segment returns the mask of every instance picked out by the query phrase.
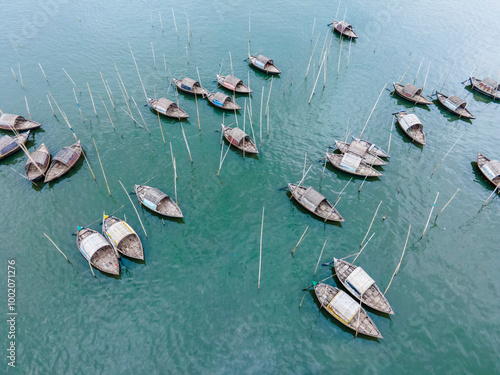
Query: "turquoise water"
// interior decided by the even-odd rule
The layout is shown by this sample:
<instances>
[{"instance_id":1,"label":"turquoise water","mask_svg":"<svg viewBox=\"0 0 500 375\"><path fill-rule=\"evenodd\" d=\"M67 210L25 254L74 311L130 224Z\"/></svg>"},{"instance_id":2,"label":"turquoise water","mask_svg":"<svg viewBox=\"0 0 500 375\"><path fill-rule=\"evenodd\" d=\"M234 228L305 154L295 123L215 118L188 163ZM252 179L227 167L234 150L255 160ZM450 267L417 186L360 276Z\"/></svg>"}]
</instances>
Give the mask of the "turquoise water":
<instances>
[{"instance_id":1,"label":"turquoise water","mask_svg":"<svg viewBox=\"0 0 500 375\"><path fill-rule=\"evenodd\" d=\"M476 76L498 78L500 67L496 50L498 3L489 0L480 5L464 2L343 1L338 14L355 26L360 38L350 46L343 42L338 77L340 38L333 36L324 89L322 72L311 103L307 104L317 75L324 38L339 3L325 2L139 2L55 1L46 6L27 0L3 6L0 72L0 108L5 112L27 115L25 96L33 119L44 124L27 145L31 152L44 142L54 154L75 139L53 103L58 118L53 116L46 97L50 91L81 141L97 180L83 160L63 179L36 188L10 169L23 173L25 156L20 153L0 162L0 188L2 200L0 276L6 281L8 260L16 260L16 369L10 368L4 355L1 372L27 374L247 373L297 373L344 372L383 373L499 373L499 323L498 233L494 229L499 217L498 196L478 211L493 189L475 166L477 151L499 160L498 104L460 85L475 67ZM397 128L393 131L388 165L380 169L385 176L360 186L363 179L353 179L336 207L347 221L341 225L325 224L291 201L282 187L301 178L307 151L308 184L333 201L351 177L327 166L323 176L319 160L333 140L345 138L347 123L352 134L360 133L382 88L398 80L413 61L403 81L412 82L424 57L416 82L421 87L431 60L425 92L459 93L477 119L467 123L437 107L415 108L384 90L363 135L387 150L392 114L402 108L416 112L429 133L423 149L413 144ZM145 106L145 98L128 44L132 47L148 97L168 92L163 53L169 77L197 76L197 66L204 86L213 91L223 58L222 74L229 74L229 50L235 75L251 82L255 135L261 152L258 157L246 157L231 148L219 175L221 112L199 99L200 132L194 97L178 94L179 105L192 116L183 125L193 160L191 164L179 123L162 117L163 140L157 116ZM357 262L385 289L400 258L408 228L412 226L405 257L387 295L396 314L390 318L369 312L385 339L378 341L357 337L322 310L312 293L307 292L299 310L305 286L332 275L324 266L312 277L324 240L328 240L321 262L357 252L379 202L383 201L370 231L376 233ZM116 279L95 271L96 279L76 247L75 226L89 224L125 205L116 215L126 218L142 238L146 258L144 264L122 258L121 278ZM132 193L134 185L157 176L148 183L174 196L174 176L169 143L176 158L178 202L185 216L183 221L165 220L138 206L135 195L131 195L148 234L147 239L120 182ZM251 51L271 57L284 73L274 78L269 105L269 137L264 116L261 148L259 118L262 86L266 101L272 80L247 65L249 14L251 18ZM115 62L129 95L133 96L152 134L136 125L120 108L128 108L119 89ZM261 286L257 291L261 218L265 206ZM439 197L424 239L419 240L437 192ZM112 195L108 194L92 139L96 142ZM100 71L111 89L117 105L114 111L101 79ZM61 68L72 77L85 122L80 117L70 81ZM460 187L457 196L435 222L435 215ZM303 78L318 34L319 38L308 77ZM43 234L48 234L70 259L69 264ZM7 322L0 340L0 348L8 349ZM311 234L290 254L306 227ZM2 292L2 310L7 313L7 283ZM102 96L117 130L112 127L98 94ZM431 177L437 165L460 136L458 142ZM236 122L233 114L225 115L225 124ZM94 112L87 85L91 88L98 118ZM129 103L134 117L142 123L134 105ZM19 63L25 88L20 85ZM178 37L172 20L174 8ZM188 41L187 12L191 34ZM242 126L242 110L237 121ZM99 221L91 227L100 230Z\"/></svg>"}]
</instances>

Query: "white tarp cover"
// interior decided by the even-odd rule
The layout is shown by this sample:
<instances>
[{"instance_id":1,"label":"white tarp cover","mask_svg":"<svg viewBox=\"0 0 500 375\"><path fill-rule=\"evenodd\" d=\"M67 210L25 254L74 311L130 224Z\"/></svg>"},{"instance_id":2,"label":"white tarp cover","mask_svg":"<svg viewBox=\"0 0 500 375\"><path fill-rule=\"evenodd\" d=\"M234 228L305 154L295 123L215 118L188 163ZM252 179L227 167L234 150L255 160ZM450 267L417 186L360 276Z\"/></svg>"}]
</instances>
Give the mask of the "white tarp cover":
<instances>
[{"instance_id":1,"label":"white tarp cover","mask_svg":"<svg viewBox=\"0 0 500 375\"><path fill-rule=\"evenodd\" d=\"M498 174L491 168L489 164L487 164L482 167L482 169L483 173L491 180L493 180Z\"/></svg>"},{"instance_id":2,"label":"white tarp cover","mask_svg":"<svg viewBox=\"0 0 500 375\"><path fill-rule=\"evenodd\" d=\"M458 106L449 100L446 100L445 102L445 106L446 106L451 109L455 111L458 107Z\"/></svg>"},{"instance_id":3,"label":"white tarp cover","mask_svg":"<svg viewBox=\"0 0 500 375\"><path fill-rule=\"evenodd\" d=\"M122 221L119 222L117 222L110 227L106 232L106 233L113 242L117 245L126 237L134 232Z\"/></svg>"},{"instance_id":4,"label":"white tarp cover","mask_svg":"<svg viewBox=\"0 0 500 375\"><path fill-rule=\"evenodd\" d=\"M93 255L100 249L105 246L109 246L109 244L106 240L101 234L96 232L97 233L93 233L80 242L80 246L82 253L84 253L89 261L90 261Z\"/></svg>"},{"instance_id":5,"label":"white tarp cover","mask_svg":"<svg viewBox=\"0 0 500 375\"><path fill-rule=\"evenodd\" d=\"M375 282L361 267L357 267L346 279L346 283L356 290L360 295L364 294Z\"/></svg>"},{"instance_id":6,"label":"white tarp cover","mask_svg":"<svg viewBox=\"0 0 500 375\"><path fill-rule=\"evenodd\" d=\"M348 324L358 311L361 305L357 302L346 293L340 290L335 297L331 300L327 307L328 309L332 310L334 314L341 318L344 322Z\"/></svg>"},{"instance_id":7,"label":"white tarp cover","mask_svg":"<svg viewBox=\"0 0 500 375\"><path fill-rule=\"evenodd\" d=\"M344 154L344 155L340 164L340 167L348 171L352 172L356 172L361 162L362 158L354 154L348 153Z\"/></svg>"},{"instance_id":8,"label":"white tarp cover","mask_svg":"<svg viewBox=\"0 0 500 375\"><path fill-rule=\"evenodd\" d=\"M402 117L400 117L400 121L404 128L407 130L412 127L412 126L421 124L421 123L418 118L415 114L409 114Z\"/></svg>"}]
</instances>

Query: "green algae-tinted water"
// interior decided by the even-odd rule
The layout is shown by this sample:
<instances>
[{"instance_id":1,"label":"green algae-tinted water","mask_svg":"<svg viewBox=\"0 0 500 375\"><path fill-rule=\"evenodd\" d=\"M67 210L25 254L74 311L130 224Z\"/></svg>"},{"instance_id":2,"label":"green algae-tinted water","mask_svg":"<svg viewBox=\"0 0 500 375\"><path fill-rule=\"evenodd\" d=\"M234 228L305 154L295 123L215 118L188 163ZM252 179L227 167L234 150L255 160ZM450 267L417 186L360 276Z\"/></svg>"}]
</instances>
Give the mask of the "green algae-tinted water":
<instances>
[{"instance_id":1,"label":"green algae-tinted water","mask_svg":"<svg viewBox=\"0 0 500 375\"><path fill-rule=\"evenodd\" d=\"M10 368L5 354L10 344L7 321L0 336L2 373L36 374L261 373L489 373L499 372L499 323L498 196L478 212L493 188L475 167L477 151L499 160L498 104L460 85L476 65L477 76L498 78L497 23L499 5L491 0L478 4L461 0L457 2L343 1L338 15L355 25L360 38L351 44L343 42L338 77L340 38L333 36L324 89L322 73L311 104L307 104L318 71L321 48L338 3L284 1L184 2L24 1L3 5L0 71L0 108L5 112L26 115L25 96L34 120L44 123L27 145L31 152L44 142L53 153L75 141L61 114L54 118L46 98L49 90L81 140L97 180L83 161L61 180L35 188L11 169L23 173L25 156L20 153L0 162L0 186L2 209L0 248L1 310L7 320L7 260L16 260L16 368ZM404 80L412 83L424 56L415 84L422 86L431 60L425 93L442 87L442 92L460 94L477 118L471 122L459 120L435 105L418 109L384 91L363 136L387 149L392 115L401 108L416 112L428 133L426 147L416 147L396 127L392 134L391 157L379 180L366 182L358 194L362 179L353 179L336 207L347 221L341 225L326 224L307 213L279 189L302 176L305 152L311 169L305 182L333 201L351 177L327 166L323 176L319 160L334 139L345 138L347 122L352 133L358 136L384 84L391 88L415 59ZM128 45L133 49L148 97L166 95L170 77L196 76L198 67L202 84L212 91L223 58L222 74L230 74L229 50L235 75L251 82L254 130L261 153L250 158L230 149L218 178L221 112L198 99L201 132L198 128L195 98L179 94L179 105L192 116L183 125L193 159L192 166L178 122L162 118L164 145L157 116L144 106L145 98ZM312 275L325 239L323 262L357 251L379 202L383 201L371 230L375 235L357 262L385 289L401 255L409 224L413 226L402 265L387 294L396 314L390 318L368 311L385 339L378 341L357 337L322 310L312 293L307 293L299 310L303 288L332 274L324 266ZM121 278L116 279L95 271L96 279L78 250L71 232L125 205L116 215L126 218L142 238L146 259L143 264L122 258ZM176 159L178 201L185 217L183 221L164 220L139 207L139 214L148 234L147 239L119 180L132 192L133 185L157 176L148 183L174 196L174 173L170 153L170 142ZM251 51L272 57L284 74L274 78L269 105L269 137L264 116L262 148L259 139L259 117L262 86L267 100L271 80L246 64L249 14L251 18ZM134 97L151 133L137 126L121 109L126 108L113 62L118 68L129 96ZM265 209L261 285L257 291L260 231L263 205ZM437 191L440 195L425 237L419 241ZM98 147L112 195L108 194L92 139ZM308 225L310 233L291 257L290 252ZM117 105L114 111L99 73L108 83ZM460 187L460 191L435 223L434 216ZM69 264L42 233L48 234L69 257ZM80 116L70 81L61 68L71 76L85 121ZM303 79L317 35L319 39L308 76ZM430 179L437 164L460 136L458 142ZM108 106L116 131L111 125L99 95ZM94 113L86 83L91 87L98 117ZM225 124L234 123L234 114L227 114ZM134 118L143 123L131 100ZM173 24L172 7L175 12L178 38ZM20 86L19 63L25 88ZM243 127L242 110L237 121ZM188 41L187 12L191 34ZM167 96L175 101L172 88Z\"/></svg>"}]
</instances>

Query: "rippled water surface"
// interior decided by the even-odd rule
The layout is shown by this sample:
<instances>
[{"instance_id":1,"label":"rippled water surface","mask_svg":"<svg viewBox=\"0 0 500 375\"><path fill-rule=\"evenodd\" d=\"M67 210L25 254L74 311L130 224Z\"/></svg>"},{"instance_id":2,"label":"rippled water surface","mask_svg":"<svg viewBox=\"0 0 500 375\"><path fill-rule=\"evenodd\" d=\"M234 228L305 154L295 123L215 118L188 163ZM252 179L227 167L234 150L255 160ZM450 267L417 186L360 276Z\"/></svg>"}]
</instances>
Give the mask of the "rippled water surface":
<instances>
[{"instance_id":1,"label":"rippled water surface","mask_svg":"<svg viewBox=\"0 0 500 375\"><path fill-rule=\"evenodd\" d=\"M322 70L311 103L307 104L318 74L322 46L330 44L331 29L326 26L337 13L337 2L261 1L204 2L23 0L2 5L0 74L0 109L28 117L25 96L33 119L43 124L26 145L33 152L43 141L54 154L75 140L53 100L55 118L46 98L50 91L81 141L96 179L84 161L59 181L34 187L14 171L24 173L25 156L21 152L0 162L0 247L1 311L7 314L7 260L16 259L17 356L15 369L8 367L4 350L1 373L39 374L252 373L500 373L498 224L500 203L497 196L479 210L494 188L476 168L477 151L500 160L499 105L461 85L475 66L475 75L499 80L498 1L343 1L337 15L355 26L360 38L351 44L333 34L325 84ZM396 126L392 133L389 161L380 179L364 182L356 178L345 188L337 207L346 220L342 225L325 224L297 205L281 188L302 177L305 152L310 170L306 182L333 201L351 177L318 162L334 139L343 139L347 131L359 135L384 85L387 84L362 136L388 149L392 113L404 108L418 115L428 133L426 147L416 147ZM411 231L405 257L387 295L396 313L389 318L368 310L385 339L379 341L358 337L322 310L312 292L300 291L312 282L332 275L330 268L313 269L326 239L322 263L357 251L381 200L381 205L370 231L376 234L357 261L384 291L400 258L410 223ZM128 44L132 47L147 95L176 97L168 82L171 77L197 76L210 91L216 90L216 73L230 74L230 51L235 75L251 83L254 131L261 153L256 158L229 149L219 176L221 112L198 97L199 131L195 98L178 94L179 105L191 115L183 125L193 160L191 164L179 122L158 117L145 106L145 97ZM114 279L96 270L94 278L72 235L78 225L89 225L98 231L103 210L110 213L125 205L116 215L126 218L142 238L146 258L144 264L122 258L122 276ZM413 59L403 81L423 86L429 64L425 94L437 89L464 97L477 120L459 120L439 107L417 108L391 95L392 83L403 75ZM119 179L130 193L135 185L157 176L148 183L174 196L174 179L170 143L176 160L178 201L185 217L183 221L165 220L136 205L147 233L147 239ZM246 60L251 16L251 52L270 56L284 73L273 79L250 68ZM261 218L265 206L261 286L257 291ZM260 101L263 87L265 105L272 82L268 119L263 115L260 147ZM129 94L139 107L123 99L114 62ZM151 134L127 117L127 104L140 124L142 114ZM437 192L439 197L425 236L420 238ZM93 140L97 145L112 195L108 194ZM69 258L69 264L43 234L47 233ZM435 222L435 216L459 188L460 192ZM0 348L7 349L7 324L0 335ZM307 226L309 233L291 256L291 252ZM102 80L106 80L117 108L110 101ZM317 44L307 79L305 74L316 40ZM224 119L226 124L236 122L231 112ZM242 109L236 120L241 128L244 122ZM80 117L74 89L85 121ZM97 117L87 87L92 91ZM110 112L113 128L102 101Z\"/></svg>"}]
</instances>

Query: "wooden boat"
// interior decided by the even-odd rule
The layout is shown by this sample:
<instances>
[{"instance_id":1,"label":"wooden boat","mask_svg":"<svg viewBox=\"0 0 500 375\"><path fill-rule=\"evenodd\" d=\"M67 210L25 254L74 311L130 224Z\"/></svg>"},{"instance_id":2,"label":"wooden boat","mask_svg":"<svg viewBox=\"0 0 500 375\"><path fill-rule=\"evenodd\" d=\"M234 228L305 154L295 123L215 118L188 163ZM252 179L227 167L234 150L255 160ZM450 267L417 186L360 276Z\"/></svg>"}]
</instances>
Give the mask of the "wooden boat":
<instances>
[{"instance_id":1,"label":"wooden boat","mask_svg":"<svg viewBox=\"0 0 500 375\"><path fill-rule=\"evenodd\" d=\"M355 141L362 142L368 146L368 150L367 152L373 155L383 158L388 158L390 157L388 153L378 146L370 142L369 141L354 137L350 137Z\"/></svg>"},{"instance_id":2,"label":"wooden boat","mask_svg":"<svg viewBox=\"0 0 500 375\"><path fill-rule=\"evenodd\" d=\"M383 175L381 173L362 161L361 157L355 154L351 153L340 154L326 153L326 156L331 165L338 169L343 171L357 176L366 177L378 177Z\"/></svg>"},{"instance_id":3,"label":"wooden boat","mask_svg":"<svg viewBox=\"0 0 500 375\"><path fill-rule=\"evenodd\" d=\"M221 92L217 92L215 93L208 93L206 96L207 100L215 106L222 109L235 111L233 110L240 110L241 108L240 106L231 100L229 96L224 94Z\"/></svg>"},{"instance_id":4,"label":"wooden boat","mask_svg":"<svg viewBox=\"0 0 500 375\"><path fill-rule=\"evenodd\" d=\"M251 141L250 137L239 128L237 127L233 128L221 125L224 136L230 143L239 149L245 152L245 153L258 154L259 152L255 144Z\"/></svg>"},{"instance_id":5,"label":"wooden boat","mask_svg":"<svg viewBox=\"0 0 500 375\"><path fill-rule=\"evenodd\" d=\"M422 145L426 145L426 136L423 130L423 125L415 114L409 114L401 110L397 115L398 123L403 131L413 140L418 143Z\"/></svg>"},{"instance_id":6,"label":"wooden boat","mask_svg":"<svg viewBox=\"0 0 500 375\"><path fill-rule=\"evenodd\" d=\"M168 117L176 118L181 119L185 119L190 116L175 103L166 98L152 99L148 98L148 106L153 109L159 113Z\"/></svg>"},{"instance_id":7,"label":"wooden boat","mask_svg":"<svg viewBox=\"0 0 500 375\"><path fill-rule=\"evenodd\" d=\"M42 126L40 123L33 121L25 119L24 117L19 115L9 114L4 113L0 117L0 129L20 132L33 129Z\"/></svg>"},{"instance_id":8,"label":"wooden boat","mask_svg":"<svg viewBox=\"0 0 500 375\"><path fill-rule=\"evenodd\" d=\"M82 153L82 148L79 140L69 147L65 147L58 152L54 157L46 174L44 182L49 182L54 180L60 177L70 170L78 161Z\"/></svg>"},{"instance_id":9,"label":"wooden boat","mask_svg":"<svg viewBox=\"0 0 500 375\"><path fill-rule=\"evenodd\" d=\"M358 36L354 30L354 27L344 21L338 21L334 20L333 23L333 30L342 35L348 38L352 38L354 39L358 38Z\"/></svg>"},{"instance_id":10,"label":"wooden boat","mask_svg":"<svg viewBox=\"0 0 500 375\"><path fill-rule=\"evenodd\" d=\"M376 166L382 166L388 164L377 156L372 154L368 151L370 147L367 143L359 140L353 140L350 144L339 140L335 140L335 144L341 153L345 153L349 152L354 153L362 157L362 162L363 162L369 165Z\"/></svg>"},{"instance_id":11,"label":"wooden boat","mask_svg":"<svg viewBox=\"0 0 500 375\"><path fill-rule=\"evenodd\" d=\"M274 64L273 60L263 55L255 56L249 54L248 57L250 64L257 69L269 74L281 74L281 70L277 68Z\"/></svg>"},{"instance_id":12,"label":"wooden boat","mask_svg":"<svg viewBox=\"0 0 500 375\"><path fill-rule=\"evenodd\" d=\"M25 167L25 173L27 178L31 181L35 181L41 178L46 172L50 164L51 156L49 150L43 142L42 144L36 151L32 152L26 162Z\"/></svg>"},{"instance_id":13,"label":"wooden boat","mask_svg":"<svg viewBox=\"0 0 500 375\"><path fill-rule=\"evenodd\" d=\"M209 91L201 86L200 83L190 78L186 77L181 80L173 78L173 80L175 84L179 90L193 95L201 96L202 98L206 96L205 95L209 93Z\"/></svg>"},{"instance_id":14,"label":"wooden boat","mask_svg":"<svg viewBox=\"0 0 500 375\"><path fill-rule=\"evenodd\" d=\"M104 215L103 226L102 228L103 234L108 240L115 250L128 257L136 259L144 260L144 253L142 244L139 237L133 229L124 221L113 216Z\"/></svg>"},{"instance_id":15,"label":"wooden boat","mask_svg":"<svg viewBox=\"0 0 500 375\"><path fill-rule=\"evenodd\" d=\"M365 310L361 307L360 303L356 301L345 292L335 287L321 283L316 283L314 287L316 295L322 307L323 307L337 320L349 328L361 334L378 338L383 338L375 324L368 315Z\"/></svg>"},{"instance_id":16,"label":"wooden boat","mask_svg":"<svg viewBox=\"0 0 500 375\"><path fill-rule=\"evenodd\" d=\"M252 93L252 91L248 86L244 85L242 80L235 77L231 75L225 76L217 75L217 82L222 86L227 89L228 89L237 93L241 93L245 94Z\"/></svg>"},{"instance_id":17,"label":"wooden boat","mask_svg":"<svg viewBox=\"0 0 500 375\"><path fill-rule=\"evenodd\" d=\"M336 208L321 194L311 187L305 187L289 183L288 188L297 202L309 211L322 218L329 221L343 222L345 221Z\"/></svg>"},{"instance_id":18,"label":"wooden boat","mask_svg":"<svg viewBox=\"0 0 500 375\"><path fill-rule=\"evenodd\" d=\"M427 105L433 104L430 100L426 98L422 95L422 89L419 88L409 83L404 86L398 83L394 82L393 84L396 92L400 97L416 104Z\"/></svg>"},{"instance_id":19,"label":"wooden boat","mask_svg":"<svg viewBox=\"0 0 500 375\"><path fill-rule=\"evenodd\" d=\"M78 227L77 238L76 240L78 248L87 261L96 268L103 272L115 275L120 275L120 268L119 261L112 247L108 242L101 234L94 230L87 228Z\"/></svg>"},{"instance_id":20,"label":"wooden boat","mask_svg":"<svg viewBox=\"0 0 500 375\"><path fill-rule=\"evenodd\" d=\"M436 94L439 102L449 111L461 117L471 119L476 119L466 108L467 103L455 95L447 96L441 93L437 92Z\"/></svg>"},{"instance_id":21,"label":"wooden boat","mask_svg":"<svg viewBox=\"0 0 500 375\"><path fill-rule=\"evenodd\" d=\"M478 152L477 157L477 164L479 168L483 174L490 182L496 186L500 186L500 161L496 160L492 160L488 158L484 155Z\"/></svg>"},{"instance_id":22,"label":"wooden boat","mask_svg":"<svg viewBox=\"0 0 500 375\"><path fill-rule=\"evenodd\" d=\"M0 160L5 158L21 149L21 144L26 144L30 131L26 131L28 132L21 133L12 137L8 135L4 135L4 136L0 138Z\"/></svg>"},{"instance_id":23,"label":"wooden boat","mask_svg":"<svg viewBox=\"0 0 500 375\"><path fill-rule=\"evenodd\" d=\"M362 303L378 311L393 315L394 312L384 295L371 277L360 267L347 262L343 260L334 258L334 266L337 277L344 286L356 299L361 300Z\"/></svg>"},{"instance_id":24,"label":"wooden boat","mask_svg":"<svg viewBox=\"0 0 500 375\"><path fill-rule=\"evenodd\" d=\"M481 80L474 77L469 77L471 84L472 88L482 94L492 98L495 100L500 100L500 87L499 83L488 77Z\"/></svg>"},{"instance_id":25,"label":"wooden boat","mask_svg":"<svg viewBox=\"0 0 500 375\"><path fill-rule=\"evenodd\" d=\"M161 191L155 188L142 185L135 185L135 192L137 196L140 203L151 210L161 215L171 217L178 218L182 218L183 214L177 204L167 195Z\"/></svg>"}]
</instances>

